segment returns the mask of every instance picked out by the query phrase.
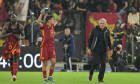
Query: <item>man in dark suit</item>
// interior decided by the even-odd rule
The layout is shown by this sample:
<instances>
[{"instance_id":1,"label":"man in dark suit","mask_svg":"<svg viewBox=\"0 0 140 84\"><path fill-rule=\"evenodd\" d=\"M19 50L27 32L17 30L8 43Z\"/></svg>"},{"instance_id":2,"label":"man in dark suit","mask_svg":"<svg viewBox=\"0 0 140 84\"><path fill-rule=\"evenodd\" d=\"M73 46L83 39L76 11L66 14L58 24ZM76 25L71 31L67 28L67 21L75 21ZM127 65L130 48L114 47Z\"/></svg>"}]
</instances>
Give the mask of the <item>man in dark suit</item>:
<instances>
[{"instance_id":1,"label":"man in dark suit","mask_svg":"<svg viewBox=\"0 0 140 84\"><path fill-rule=\"evenodd\" d=\"M112 54L111 42L110 37L110 32L107 28L106 26L105 28L106 22L107 21L103 18L102 17L99 21L99 26L96 26L92 31L90 37L88 41L88 54L93 56L93 59L89 75L89 81L92 81L93 71L97 68L100 63L101 65L99 72L98 78L98 82L104 82L103 80L105 71L106 63L106 53L108 49L108 47L109 47L111 51L111 56Z\"/></svg>"}]
</instances>

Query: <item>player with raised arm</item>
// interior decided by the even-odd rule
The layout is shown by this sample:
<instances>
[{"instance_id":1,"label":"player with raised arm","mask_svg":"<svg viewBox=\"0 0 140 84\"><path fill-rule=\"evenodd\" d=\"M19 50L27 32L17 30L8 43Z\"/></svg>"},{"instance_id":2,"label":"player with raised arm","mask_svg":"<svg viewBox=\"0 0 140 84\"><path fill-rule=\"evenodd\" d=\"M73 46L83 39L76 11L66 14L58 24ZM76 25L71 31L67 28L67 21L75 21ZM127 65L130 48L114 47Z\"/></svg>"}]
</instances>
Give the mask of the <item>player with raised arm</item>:
<instances>
[{"instance_id":1,"label":"player with raised arm","mask_svg":"<svg viewBox=\"0 0 140 84\"><path fill-rule=\"evenodd\" d=\"M53 16L48 16L46 13L45 16L45 21L46 22L42 23L41 22L42 17L45 12L42 8L41 13L39 17L37 22L40 27L41 31L42 31L42 35L43 39L40 48L41 46L40 57L40 61L41 61L43 62L42 69L44 80L44 82L48 82L49 79L51 82L55 82L54 81L52 77L52 75L54 71L56 61L56 57L54 43L54 27L56 26L62 15L62 11L59 11L59 15L55 21ZM47 61L50 60L51 62L50 71L48 79L47 78L47 73L46 69Z\"/></svg>"}]
</instances>

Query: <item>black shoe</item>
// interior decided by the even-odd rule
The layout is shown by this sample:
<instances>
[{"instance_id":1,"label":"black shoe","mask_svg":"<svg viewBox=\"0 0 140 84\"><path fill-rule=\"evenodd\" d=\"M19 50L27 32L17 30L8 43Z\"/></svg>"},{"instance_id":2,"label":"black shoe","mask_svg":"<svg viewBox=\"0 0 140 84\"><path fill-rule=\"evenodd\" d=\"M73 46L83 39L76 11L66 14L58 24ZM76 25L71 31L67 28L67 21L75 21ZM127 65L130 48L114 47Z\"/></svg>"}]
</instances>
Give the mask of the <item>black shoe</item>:
<instances>
[{"instance_id":1,"label":"black shoe","mask_svg":"<svg viewBox=\"0 0 140 84\"><path fill-rule=\"evenodd\" d=\"M89 75L89 81L92 81L92 75Z\"/></svg>"},{"instance_id":2,"label":"black shoe","mask_svg":"<svg viewBox=\"0 0 140 84\"><path fill-rule=\"evenodd\" d=\"M100 80L98 81L99 83L104 82L103 80Z\"/></svg>"}]
</instances>

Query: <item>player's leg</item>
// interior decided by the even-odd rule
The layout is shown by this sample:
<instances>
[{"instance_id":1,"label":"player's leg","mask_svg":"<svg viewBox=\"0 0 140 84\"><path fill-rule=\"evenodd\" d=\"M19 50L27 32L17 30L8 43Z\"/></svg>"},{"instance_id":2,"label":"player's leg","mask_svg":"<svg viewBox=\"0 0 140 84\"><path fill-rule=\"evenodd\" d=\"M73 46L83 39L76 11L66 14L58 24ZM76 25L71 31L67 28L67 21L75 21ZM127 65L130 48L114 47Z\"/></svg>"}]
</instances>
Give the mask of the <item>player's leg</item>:
<instances>
[{"instance_id":1,"label":"player's leg","mask_svg":"<svg viewBox=\"0 0 140 84\"><path fill-rule=\"evenodd\" d=\"M50 70L48 81L49 80L52 82L54 82L53 78L52 80L52 75L54 71L56 60L56 58L52 58L50 59L51 63Z\"/></svg>"},{"instance_id":2,"label":"player's leg","mask_svg":"<svg viewBox=\"0 0 140 84\"><path fill-rule=\"evenodd\" d=\"M13 57L12 57L8 60L10 60L10 68L11 74L13 77Z\"/></svg>"},{"instance_id":3,"label":"player's leg","mask_svg":"<svg viewBox=\"0 0 140 84\"><path fill-rule=\"evenodd\" d=\"M89 81L92 81L92 77L95 69L98 67L99 63L100 56L99 53L94 52L93 55L94 56L90 59L93 60L91 64L91 68L89 74Z\"/></svg>"},{"instance_id":4,"label":"player's leg","mask_svg":"<svg viewBox=\"0 0 140 84\"><path fill-rule=\"evenodd\" d=\"M44 81L44 82L48 82L47 77L47 70L46 69L47 61L42 61L43 65L42 66L42 70Z\"/></svg>"},{"instance_id":5,"label":"player's leg","mask_svg":"<svg viewBox=\"0 0 140 84\"><path fill-rule=\"evenodd\" d=\"M47 49L46 47L41 47L40 56L40 60L41 60L43 64L42 65L42 72L44 80L44 82L48 82L47 77L47 72L46 67L48 58L48 54Z\"/></svg>"},{"instance_id":6,"label":"player's leg","mask_svg":"<svg viewBox=\"0 0 140 84\"><path fill-rule=\"evenodd\" d=\"M19 60L18 56L13 56L13 81L16 81L16 77L18 69L18 60Z\"/></svg>"},{"instance_id":7,"label":"player's leg","mask_svg":"<svg viewBox=\"0 0 140 84\"><path fill-rule=\"evenodd\" d=\"M101 61L101 66L99 72L98 78L98 82L105 82L103 80L105 71L106 63L106 52L102 53L101 52L100 63Z\"/></svg>"},{"instance_id":8,"label":"player's leg","mask_svg":"<svg viewBox=\"0 0 140 84\"><path fill-rule=\"evenodd\" d=\"M115 73L115 67L114 66L113 59L110 59L109 62L110 67L113 73L114 71Z\"/></svg>"}]
</instances>

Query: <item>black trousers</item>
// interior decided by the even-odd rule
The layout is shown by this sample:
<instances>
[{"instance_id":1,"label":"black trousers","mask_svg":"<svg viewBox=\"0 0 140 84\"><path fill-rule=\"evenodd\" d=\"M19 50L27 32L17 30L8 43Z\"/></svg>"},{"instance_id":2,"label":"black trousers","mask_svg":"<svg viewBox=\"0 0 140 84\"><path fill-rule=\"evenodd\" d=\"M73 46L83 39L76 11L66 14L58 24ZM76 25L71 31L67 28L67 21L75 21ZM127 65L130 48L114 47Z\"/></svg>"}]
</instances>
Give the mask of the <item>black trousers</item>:
<instances>
[{"instance_id":1,"label":"black trousers","mask_svg":"<svg viewBox=\"0 0 140 84\"><path fill-rule=\"evenodd\" d=\"M115 61L112 59L109 60L110 67L112 71L112 72L116 72L115 66L116 68L117 66L117 62L113 62Z\"/></svg>"},{"instance_id":2,"label":"black trousers","mask_svg":"<svg viewBox=\"0 0 140 84\"><path fill-rule=\"evenodd\" d=\"M90 71L90 75L93 75L94 70L101 64L99 71L98 80L103 80L105 71L106 63L106 52L93 52L93 56L92 54L93 58L93 59Z\"/></svg>"}]
</instances>

